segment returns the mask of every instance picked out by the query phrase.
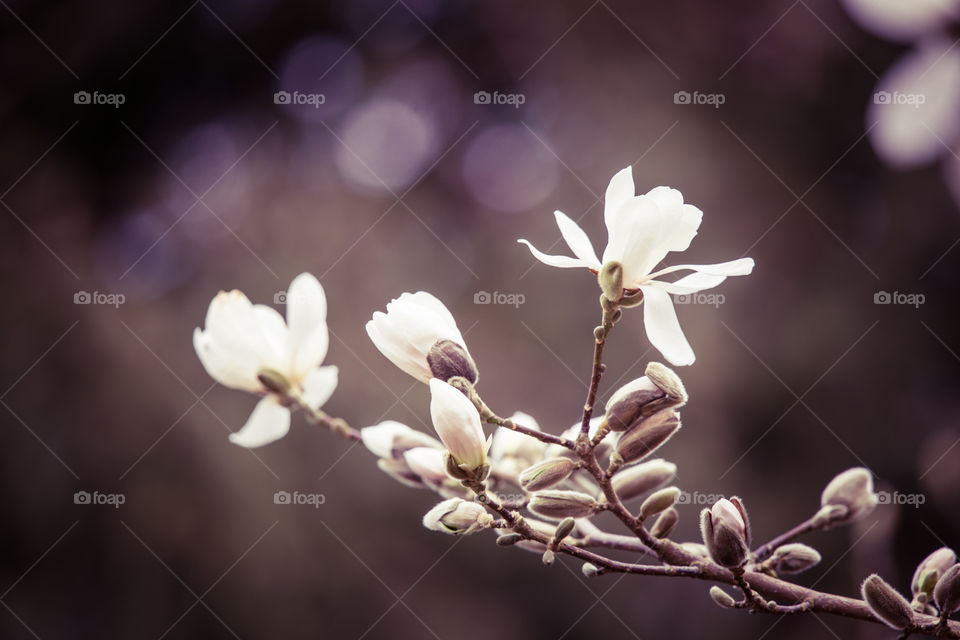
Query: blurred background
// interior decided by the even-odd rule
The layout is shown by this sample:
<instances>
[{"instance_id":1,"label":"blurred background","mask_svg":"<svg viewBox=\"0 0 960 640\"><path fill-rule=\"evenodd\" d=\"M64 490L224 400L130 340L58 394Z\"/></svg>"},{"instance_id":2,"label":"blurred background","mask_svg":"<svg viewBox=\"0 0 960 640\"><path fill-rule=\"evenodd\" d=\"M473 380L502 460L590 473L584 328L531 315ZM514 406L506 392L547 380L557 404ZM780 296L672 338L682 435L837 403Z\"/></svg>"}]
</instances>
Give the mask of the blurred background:
<instances>
[{"instance_id":1,"label":"blurred background","mask_svg":"<svg viewBox=\"0 0 960 640\"><path fill-rule=\"evenodd\" d=\"M916 563L940 545L956 546L960 522L957 284L960 265L958 56L955 2L896 3L822 0L708 2L360 0L348 3L200 0L191 3L3 0L0 12L0 254L4 307L0 386L2 530L0 534L0 634L5 638L646 638L664 637L771 638L890 637L887 629L820 616L785 620L723 612L709 600L704 582L608 577L585 581L573 561L544 567L536 555L495 546L491 535L454 539L425 531L419 522L435 495L406 489L376 470L371 454L295 419L287 438L254 452L228 444L227 434L243 425L256 398L212 384L195 356L190 339L217 290L235 288L282 311L283 292L294 275L307 270L319 276L329 297L330 363L340 367L340 387L325 409L359 427L390 418L430 431L427 389L388 363L365 337L364 321L403 291L430 290L452 309L480 366L483 397L503 416L523 409L556 434L578 419L588 378L598 293L589 273L540 266L516 238L565 254L551 211L562 208L603 247L602 194L612 174L631 164L639 191L670 184L706 213L692 249L667 261L709 264L748 255L758 264L752 276L727 280L711 299L676 308L698 361L681 372L691 396L682 431L662 453L680 466L678 485L692 495L739 494L750 509L758 542L810 516L827 481L849 466L869 466L888 501L857 527L810 536L825 561L798 581L850 596L873 570L905 590ZM646 344L640 311L629 312L611 337L602 400L660 356ZM277 490L323 495L318 507L274 504ZM677 539L697 540L697 503L683 508Z\"/></svg>"}]
</instances>

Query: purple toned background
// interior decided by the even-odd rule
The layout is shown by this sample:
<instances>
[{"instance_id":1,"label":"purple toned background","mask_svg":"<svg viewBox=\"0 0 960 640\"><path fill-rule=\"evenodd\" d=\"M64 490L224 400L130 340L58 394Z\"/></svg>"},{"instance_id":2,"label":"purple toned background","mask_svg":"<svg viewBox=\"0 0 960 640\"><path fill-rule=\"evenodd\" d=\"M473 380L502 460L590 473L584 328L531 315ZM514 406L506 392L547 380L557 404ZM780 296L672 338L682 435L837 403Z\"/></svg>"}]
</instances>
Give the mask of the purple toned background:
<instances>
[{"instance_id":1,"label":"purple toned background","mask_svg":"<svg viewBox=\"0 0 960 640\"><path fill-rule=\"evenodd\" d=\"M330 363L340 366L340 388L325 409L359 427L390 418L429 430L428 390L386 362L362 330L371 313L404 291L429 290L451 307L479 365L483 396L501 415L524 409L555 433L578 419L589 371L598 292L590 274L540 266L515 239L525 237L544 250L560 240L550 212L561 208L603 246L602 194L612 173L632 163L640 190L667 183L706 212L699 236L679 262L716 262L749 255L758 263L754 274L722 285L723 304L677 306L698 361L681 372L691 396L682 431L663 452L680 466L678 486L694 495L737 494L747 501L757 539L766 539L813 513L825 482L849 466L868 465L888 495L923 498L922 506L884 505L857 527L809 537L825 561L798 581L851 596L872 570L905 589L915 564L939 545L956 545L960 521L960 452L957 299L960 217L937 167L898 172L886 167L871 150L864 113L879 76L906 48L868 35L834 2L446 2L423 0L335 3L203 0L190 3L63 2L51 5L7 0L0 9L0 253L4 316L0 383L1 635L5 638L622 638L890 638L882 628L814 616L786 620L721 611L710 602L704 582L607 577L586 582L572 561L544 567L535 555L497 548L488 534L455 540L419 526L434 495L405 489L377 471L372 456L296 419L288 438L253 453L228 444L227 433L243 424L256 399L212 384L189 341L217 290L235 288L269 304L301 270L317 274L329 295ZM654 359L634 310L612 334L602 399ZM320 508L273 504L280 490L323 494ZM73 504L78 490L125 496L122 506ZM880 291L924 295L922 306L873 304ZM677 538L697 539L697 505L683 507ZM521 306L474 304L483 291L523 295ZM680 91L723 95L723 105L676 103ZM78 292L123 297L123 304L74 304ZM275 104L280 90L301 98L307 104ZM505 104L477 104L475 94L485 90Z\"/></svg>"}]
</instances>

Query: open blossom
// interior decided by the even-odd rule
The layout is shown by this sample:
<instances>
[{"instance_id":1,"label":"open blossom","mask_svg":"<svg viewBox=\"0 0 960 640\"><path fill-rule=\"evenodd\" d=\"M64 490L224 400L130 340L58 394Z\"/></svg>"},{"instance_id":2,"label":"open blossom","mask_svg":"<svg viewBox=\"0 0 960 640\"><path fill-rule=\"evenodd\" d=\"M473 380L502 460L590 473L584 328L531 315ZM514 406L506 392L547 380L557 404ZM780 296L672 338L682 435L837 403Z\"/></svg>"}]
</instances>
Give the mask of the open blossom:
<instances>
[{"instance_id":1,"label":"open blossom","mask_svg":"<svg viewBox=\"0 0 960 640\"><path fill-rule=\"evenodd\" d=\"M435 379L430 379L431 403L430 407L433 424L441 440L457 465L465 469L477 469L486 464L489 442L485 437L477 411L472 402L458 390L448 383Z\"/></svg>"},{"instance_id":2,"label":"open blossom","mask_svg":"<svg viewBox=\"0 0 960 640\"><path fill-rule=\"evenodd\" d=\"M263 395L242 429L230 435L230 441L243 447L260 447L283 437L290 428L290 411L284 404L285 397L296 398L306 406L317 409L329 399L337 385L338 368L334 366L320 366L326 355L329 341L326 320L326 301L323 288L314 276L304 272L293 280L287 292L287 321L273 308L263 305L253 305L241 291L221 292L210 302L203 329L195 329L193 341L198 357L209 375L224 386Z\"/></svg>"},{"instance_id":3,"label":"open blossom","mask_svg":"<svg viewBox=\"0 0 960 640\"><path fill-rule=\"evenodd\" d=\"M423 382L427 382L437 376L445 381L454 375L464 376L472 382L477 380L476 370L461 334L452 315L442 302L428 292L405 293L387 304L387 313L377 311L366 325L366 331L377 348L399 368Z\"/></svg>"},{"instance_id":4,"label":"open blossom","mask_svg":"<svg viewBox=\"0 0 960 640\"><path fill-rule=\"evenodd\" d=\"M563 268L577 267L600 271L605 264L616 262L622 266L623 288L630 290L639 289L643 294L645 327L649 340L672 364L680 366L693 364L695 356L680 327L670 295L687 295L715 287L729 276L748 275L755 265L752 259L746 258L710 265L677 265L653 271L669 252L686 250L697 233L703 214L697 207L684 203L680 191L662 186L656 187L644 195L636 195L631 168L627 167L613 176L606 191L604 216L608 232L608 242L600 261L587 235L576 223L560 211L554 213L562 235L576 257L554 256L542 253L526 240L518 240L526 244L537 259L548 265ZM685 269L695 272L673 282L660 280L662 276Z\"/></svg>"}]
</instances>

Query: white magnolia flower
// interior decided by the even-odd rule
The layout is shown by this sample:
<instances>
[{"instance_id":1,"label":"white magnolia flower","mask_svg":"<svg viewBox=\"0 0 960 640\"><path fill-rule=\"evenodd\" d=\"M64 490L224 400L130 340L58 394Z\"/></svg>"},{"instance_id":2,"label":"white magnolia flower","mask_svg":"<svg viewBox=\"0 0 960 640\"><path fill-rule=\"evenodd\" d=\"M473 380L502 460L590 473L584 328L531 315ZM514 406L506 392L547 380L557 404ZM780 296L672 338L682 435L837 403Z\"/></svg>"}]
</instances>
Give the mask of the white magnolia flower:
<instances>
[{"instance_id":1,"label":"white magnolia flower","mask_svg":"<svg viewBox=\"0 0 960 640\"><path fill-rule=\"evenodd\" d=\"M480 421L479 414L472 402L457 389L445 382L434 378L429 380L431 395L431 403L430 407L433 424L441 440L457 464L468 469L477 469L486 463L489 442L485 437Z\"/></svg>"},{"instance_id":2,"label":"white magnolia flower","mask_svg":"<svg viewBox=\"0 0 960 640\"><path fill-rule=\"evenodd\" d=\"M869 31L884 38L899 42L906 42L940 30L950 21L960 17L960 2L956 0L911 0L907 3L903 0L843 0L842 2L853 19Z\"/></svg>"},{"instance_id":3,"label":"white magnolia flower","mask_svg":"<svg viewBox=\"0 0 960 640\"><path fill-rule=\"evenodd\" d=\"M429 293L421 291L416 293L405 293L387 304L387 313L377 311L366 325L366 331L377 348L399 368L423 382L435 377L427 358L439 341L450 341L462 349L467 359L470 358L463 338L452 315L442 302ZM475 372L471 381L476 381Z\"/></svg>"},{"instance_id":4,"label":"white magnolia flower","mask_svg":"<svg viewBox=\"0 0 960 640\"><path fill-rule=\"evenodd\" d=\"M491 458L500 462L512 459L516 460L518 464L524 465L521 469L542 459L547 445L539 440L516 431L503 427L498 427L493 436L490 451ZM514 423L540 432L540 426L533 416L522 412L515 412L510 418Z\"/></svg>"},{"instance_id":5,"label":"white magnolia flower","mask_svg":"<svg viewBox=\"0 0 960 640\"><path fill-rule=\"evenodd\" d=\"M320 366L326 355L329 341L326 320L326 301L323 288L313 275L302 273L293 280L287 292L287 320L271 307L252 304L241 291L220 292L209 305L203 330L195 328L193 342L198 356L209 375L227 387L264 395L241 430L230 435L230 441L244 447L260 447L283 437L290 428L290 410L282 404L277 388L267 388L260 377L270 377L273 387L279 384L290 387L287 395L298 398L305 405L317 409L329 399L337 385L338 369L334 366Z\"/></svg>"},{"instance_id":6,"label":"white magnolia flower","mask_svg":"<svg viewBox=\"0 0 960 640\"><path fill-rule=\"evenodd\" d=\"M729 276L746 275L752 271L755 262L749 258L708 265L677 265L653 271L669 252L686 250L697 233L703 214L698 208L684 203L680 191L660 185L644 195L636 195L631 168L627 166L612 178L606 191L604 216L608 232L608 243L600 261L586 233L572 220L560 211L554 213L564 239L576 257L553 256L542 253L526 240L518 240L527 245L538 260L551 266L564 268L579 267L597 271L609 262L619 262L623 268L623 288L643 291L645 328L650 342L674 365L690 365L696 358L680 327L670 295L687 295L717 286ZM693 273L673 282L658 280L662 275L690 269Z\"/></svg>"},{"instance_id":7,"label":"white magnolia flower","mask_svg":"<svg viewBox=\"0 0 960 640\"><path fill-rule=\"evenodd\" d=\"M438 504L423 517L423 526L431 530L456 535L468 534L491 523L493 518L482 505L474 502L468 502L459 498L450 498Z\"/></svg>"}]
</instances>

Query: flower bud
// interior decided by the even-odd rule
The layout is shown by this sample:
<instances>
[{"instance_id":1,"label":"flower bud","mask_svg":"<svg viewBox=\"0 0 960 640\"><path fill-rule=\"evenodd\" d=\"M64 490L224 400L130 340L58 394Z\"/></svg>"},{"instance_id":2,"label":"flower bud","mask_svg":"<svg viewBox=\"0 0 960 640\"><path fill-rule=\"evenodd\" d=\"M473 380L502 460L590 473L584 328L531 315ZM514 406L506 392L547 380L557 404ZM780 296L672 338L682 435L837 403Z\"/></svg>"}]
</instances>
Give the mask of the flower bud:
<instances>
[{"instance_id":1,"label":"flower bud","mask_svg":"<svg viewBox=\"0 0 960 640\"><path fill-rule=\"evenodd\" d=\"M423 525L430 530L457 535L469 534L491 523L493 518L482 505L457 498L451 498L438 504L423 517Z\"/></svg>"},{"instance_id":2,"label":"flower bud","mask_svg":"<svg viewBox=\"0 0 960 640\"><path fill-rule=\"evenodd\" d=\"M570 476L577 467L576 463L568 458L562 458L558 457L545 460L526 469L518 475L521 487L528 491L534 491L545 489L561 482Z\"/></svg>"},{"instance_id":3,"label":"flower bud","mask_svg":"<svg viewBox=\"0 0 960 640\"><path fill-rule=\"evenodd\" d=\"M614 261L610 261L603 265L598 272L598 282L600 287L607 299L611 301L617 301L623 296L623 266L620 262Z\"/></svg>"},{"instance_id":4,"label":"flower bud","mask_svg":"<svg viewBox=\"0 0 960 640\"><path fill-rule=\"evenodd\" d=\"M583 564L581 569L584 576L590 578L597 576L600 572L599 568L595 565L588 562Z\"/></svg>"},{"instance_id":5,"label":"flower bud","mask_svg":"<svg viewBox=\"0 0 960 640\"><path fill-rule=\"evenodd\" d=\"M723 608L733 608L736 606L736 602L733 597L719 587L715 585L709 589L709 595L714 602Z\"/></svg>"},{"instance_id":6,"label":"flower bud","mask_svg":"<svg viewBox=\"0 0 960 640\"><path fill-rule=\"evenodd\" d=\"M465 343L452 315L439 299L426 292L405 293L387 304L387 313L375 312L366 326L367 333L376 346L387 358L404 371L423 382L427 382L435 375L427 358L438 342L449 341L455 343L466 353Z\"/></svg>"},{"instance_id":7,"label":"flower bud","mask_svg":"<svg viewBox=\"0 0 960 640\"><path fill-rule=\"evenodd\" d=\"M428 352L426 358L433 377L445 382L454 377L464 377L473 385L478 381L478 370L471 356L463 346L449 339L443 339L435 342Z\"/></svg>"},{"instance_id":8,"label":"flower bud","mask_svg":"<svg viewBox=\"0 0 960 640\"><path fill-rule=\"evenodd\" d=\"M542 517L553 519L561 519L569 517L578 518L589 516L595 512L597 505L596 501L590 496L582 492L566 490L545 490L533 494L528 506L530 511Z\"/></svg>"},{"instance_id":9,"label":"flower bud","mask_svg":"<svg viewBox=\"0 0 960 640\"><path fill-rule=\"evenodd\" d=\"M821 555L813 548L807 545L799 543L790 543L777 548L768 562L770 567L779 574L787 575L800 573L818 564L821 560Z\"/></svg>"},{"instance_id":10,"label":"flower bud","mask_svg":"<svg viewBox=\"0 0 960 640\"><path fill-rule=\"evenodd\" d=\"M748 527L741 506L727 499L720 499L709 509L704 509L701 514L701 531L710 555L713 560L724 567L732 568L741 566L746 560L749 553Z\"/></svg>"},{"instance_id":11,"label":"flower bud","mask_svg":"<svg viewBox=\"0 0 960 640\"><path fill-rule=\"evenodd\" d=\"M481 468L485 465L489 443L485 437L476 408L461 392L445 382L432 378L429 383L431 392L431 414L434 426L441 440L457 466L467 473Z\"/></svg>"},{"instance_id":12,"label":"flower bud","mask_svg":"<svg viewBox=\"0 0 960 640\"><path fill-rule=\"evenodd\" d=\"M612 487L620 499L625 501L658 489L669 483L675 476L677 468L674 464L659 458L624 468L615 474L612 479Z\"/></svg>"},{"instance_id":13,"label":"flower bud","mask_svg":"<svg viewBox=\"0 0 960 640\"><path fill-rule=\"evenodd\" d=\"M616 445L616 453L625 464L637 461L649 455L661 446L678 431L681 426L679 416L673 409L666 409L642 420L631 429L621 436Z\"/></svg>"},{"instance_id":14,"label":"flower bud","mask_svg":"<svg viewBox=\"0 0 960 640\"><path fill-rule=\"evenodd\" d=\"M443 450L431 447L417 447L407 450L403 455L404 460L411 471L427 484L436 486L442 484L448 477L446 470L446 464Z\"/></svg>"},{"instance_id":15,"label":"flower bud","mask_svg":"<svg viewBox=\"0 0 960 640\"><path fill-rule=\"evenodd\" d=\"M381 458L389 458L402 459L404 452L416 447L430 447L439 448L442 444L429 435L396 421L388 420L373 426L362 428L360 432L363 444L375 455Z\"/></svg>"},{"instance_id":16,"label":"flower bud","mask_svg":"<svg viewBox=\"0 0 960 640\"><path fill-rule=\"evenodd\" d=\"M575 519L571 517L567 517L558 524L553 539L558 543L562 541L573 532L576 525Z\"/></svg>"},{"instance_id":17,"label":"flower bud","mask_svg":"<svg viewBox=\"0 0 960 640\"><path fill-rule=\"evenodd\" d=\"M824 490L821 497L821 507L838 506L846 507L846 512L830 520L829 525L847 524L861 519L871 513L877 504L877 497L873 489L873 480L869 470L862 467L856 467L843 472L835 477Z\"/></svg>"},{"instance_id":18,"label":"flower bud","mask_svg":"<svg viewBox=\"0 0 960 640\"><path fill-rule=\"evenodd\" d=\"M552 550L548 549L543 552L542 561L545 566L550 566L554 563L555 559L555 554Z\"/></svg>"},{"instance_id":19,"label":"flower bud","mask_svg":"<svg viewBox=\"0 0 960 640\"><path fill-rule=\"evenodd\" d=\"M644 375L649 378L655 385L664 391L666 395L674 401L674 407L678 408L686 403L688 399L688 395L680 378L673 370L658 362L649 362Z\"/></svg>"},{"instance_id":20,"label":"flower bud","mask_svg":"<svg viewBox=\"0 0 960 640\"><path fill-rule=\"evenodd\" d=\"M902 630L910 626L913 621L913 612L908 601L879 576L874 574L866 579L860 589L864 600L874 615L893 629Z\"/></svg>"},{"instance_id":21,"label":"flower bud","mask_svg":"<svg viewBox=\"0 0 960 640\"><path fill-rule=\"evenodd\" d=\"M649 531L655 538L662 539L668 538L675 528L679 520L679 513L676 508L670 507L660 514Z\"/></svg>"},{"instance_id":22,"label":"flower bud","mask_svg":"<svg viewBox=\"0 0 960 640\"><path fill-rule=\"evenodd\" d=\"M945 613L949 615L960 609L960 564L955 564L947 570L939 579L933 591L934 600L941 614Z\"/></svg>"},{"instance_id":23,"label":"flower bud","mask_svg":"<svg viewBox=\"0 0 960 640\"><path fill-rule=\"evenodd\" d=\"M958 562L955 552L951 548L943 547L928 555L918 566L911 581L911 590L914 595L921 593L932 593L933 587L938 579L945 574L948 569ZM931 578L925 576L933 575L933 585L925 585Z\"/></svg>"},{"instance_id":24,"label":"flower bud","mask_svg":"<svg viewBox=\"0 0 960 640\"><path fill-rule=\"evenodd\" d=\"M507 533L500 536L496 539L496 544L500 546L511 546L523 540L524 540L524 536L520 534L516 533Z\"/></svg>"},{"instance_id":25,"label":"flower bud","mask_svg":"<svg viewBox=\"0 0 960 640\"><path fill-rule=\"evenodd\" d=\"M673 506L680 494L680 490L676 487L668 487L655 492L645 499L640 508L639 513L639 517L643 519L659 513Z\"/></svg>"},{"instance_id":26,"label":"flower bud","mask_svg":"<svg viewBox=\"0 0 960 640\"><path fill-rule=\"evenodd\" d=\"M629 429L639 420L653 414L669 405L669 397L646 376L642 376L619 388L611 397L606 406L606 421L612 431L624 431Z\"/></svg>"}]
</instances>

